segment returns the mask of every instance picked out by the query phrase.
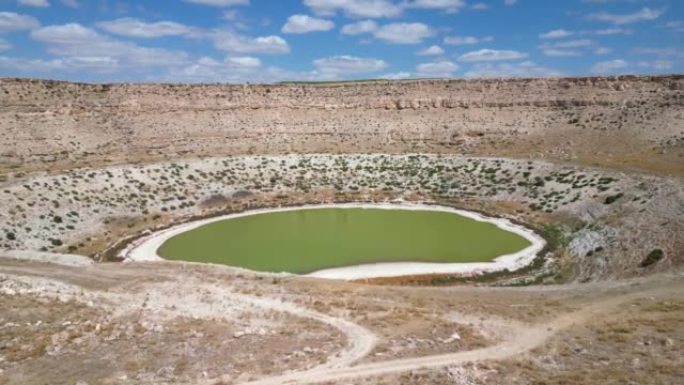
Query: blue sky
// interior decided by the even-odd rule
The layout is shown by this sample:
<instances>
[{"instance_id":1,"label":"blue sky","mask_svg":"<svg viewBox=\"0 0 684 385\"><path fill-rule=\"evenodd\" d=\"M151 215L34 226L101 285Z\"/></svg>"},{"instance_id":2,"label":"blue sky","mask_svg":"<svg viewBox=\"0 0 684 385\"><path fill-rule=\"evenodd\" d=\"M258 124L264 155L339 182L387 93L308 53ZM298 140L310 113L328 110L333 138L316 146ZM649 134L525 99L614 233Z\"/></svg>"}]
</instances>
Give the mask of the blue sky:
<instances>
[{"instance_id":1,"label":"blue sky","mask_svg":"<svg viewBox=\"0 0 684 385\"><path fill-rule=\"evenodd\" d=\"M166 82L274 82L286 80L323 80L371 78L563 76L682 73L684 68L684 1L680 0L146 0L129 1L109 0L0 0L0 76L34 77L95 82L121 81Z\"/></svg>"}]
</instances>

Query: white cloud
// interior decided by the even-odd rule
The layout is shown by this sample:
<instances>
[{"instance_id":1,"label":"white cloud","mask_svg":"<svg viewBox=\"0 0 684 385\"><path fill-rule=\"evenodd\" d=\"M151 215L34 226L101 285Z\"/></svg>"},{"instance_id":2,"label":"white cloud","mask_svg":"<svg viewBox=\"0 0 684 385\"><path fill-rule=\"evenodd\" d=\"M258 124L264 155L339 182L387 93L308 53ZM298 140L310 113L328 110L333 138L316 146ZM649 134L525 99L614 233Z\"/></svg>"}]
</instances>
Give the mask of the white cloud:
<instances>
[{"instance_id":1,"label":"white cloud","mask_svg":"<svg viewBox=\"0 0 684 385\"><path fill-rule=\"evenodd\" d=\"M356 35L375 32L379 28L376 22L372 20L364 20L360 21L354 23L348 24L343 27L341 33L349 35Z\"/></svg>"},{"instance_id":2,"label":"white cloud","mask_svg":"<svg viewBox=\"0 0 684 385\"><path fill-rule=\"evenodd\" d=\"M553 48L549 48L547 49L543 49L542 51L546 56L557 57L563 57L582 56L584 52L577 50L557 49Z\"/></svg>"},{"instance_id":3,"label":"white cloud","mask_svg":"<svg viewBox=\"0 0 684 385\"><path fill-rule=\"evenodd\" d=\"M593 30L586 30L576 31L561 29L552 30L541 34L538 36L542 39L558 39L578 35L584 36L591 35L601 36L623 34L627 35L633 32L630 30L619 27L614 27L616 28L612 28Z\"/></svg>"},{"instance_id":4,"label":"white cloud","mask_svg":"<svg viewBox=\"0 0 684 385\"><path fill-rule=\"evenodd\" d=\"M470 6L470 9L478 11L482 11L487 10L489 9L489 5L486 5L488 4L481 2L477 2L479 3L475 3Z\"/></svg>"},{"instance_id":5,"label":"white cloud","mask_svg":"<svg viewBox=\"0 0 684 385\"><path fill-rule=\"evenodd\" d=\"M666 23L666 28L673 30L671 31L680 32L684 32L684 21L680 20L674 20L676 21L671 21Z\"/></svg>"},{"instance_id":6,"label":"white cloud","mask_svg":"<svg viewBox=\"0 0 684 385\"><path fill-rule=\"evenodd\" d=\"M542 44L539 47L546 56L562 57L565 56L581 56L585 53L582 49L593 46L594 42L588 39L576 39L578 40L573 40Z\"/></svg>"},{"instance_id":7,"label":"white cloud","mask_svg":"<svg viewBox=\"0 0 684 385\"><path fill-rule=\"evenodd\" d=\"M504 4L508 6L511 6L516 4L518 0L504 0Z\"/></svg>"},{"instance_id":8,"label":"white cloud","mask_svg":"<svg viewBox=\"0 0 684 385\"><path fill-rule=\"evenodd\" d=\"M138 19L130 18L121 18L115 20L96 23L98 27L110 33L120 35L132 37L149 38L168 36L186 36L191 37L200 35L200 29L171 21L147 22Z\"/></svg>"},{"instance_id":9,"label":"white cloud","mask_svg":"<svg viewBox=\"0 0 684 385\"><path fill-rule=\"evenodd\" d=\"M664 47L660 48L654 47L639 47L634 49L635 53L643 55L653 55L659 57L676 57L684 59L684 49L680 48L670 47Z\"/></svg>"},{"instance_id":10,"label":"white cloud","mask_svg":"<svg viewBox=\"0 0 684 385\"><path fill-rule=\"evenodd\" d=\"M375 31L374 34L375 38L395 44L417 44L422 42L422 40L433 35L434 33L428 26L422 23L392 23L390 24L384 25Z\"/></svg>"},{"instance_id":11,"label":"white cloud","mask_svg":"<svg viewBox=\"0 0 684 385\"><path fill-rule=\"evenodd\" d=\"M646 0L582 0L583 4L584 3L604 4L611 3L623 2L630 3L634 3L644 1Z\"/></svg>"},{"instance_id":12,"label":"white cloud","mask_svg":"<svg viewBox=\"0 0 684 385\"><path fill-rule=\"evenodd\" d=\"M275 66L267 67L262 65L256 66L258 59L243 57L229 57L223 60L218 60L208 57L204 57L191 64L183 67L173 67L166 73L157 78L165 81L198 83L199 82L243 83L247 82L258 83L268 83L297 80L302 81L332 80L337 79L337 74L326 74L315 71L300 72L286 70ZM0 68L2 62L0 58Z\"/></svg>"},{"instance_id":13,"label":"white cloud","mask_svg":"<svg viewBox=\"0 0 684 385\"><path fill-rule=\"evenodd\" d=\"M585 47L593 45L595 43L591 40L587 39L579 39L577 40L572 40L560 42L557 42L549 45L549 46L557 48L570 48Z\"/></svg>"},{"instance_id":14,"label":"white cloud","mask_svg":"<svg viewBox=\"0 0 684 385\"><path fill-rule=\"evenodd\" d=\"M65 6L72 8L78 8L80 5L77 0L60 0L61 3Z\"/></svg>"},{"instance_id":15,"label":"white cloud","mask_svg":"<svg viewBox=\"0 0 684 385\"><path fill-rule=\"evenodd\" d=\"M19 14L11 12L0 12L0 33L4 33L14 31L35 29L41 26L37 19L31 16Z\"/></svg>"},{"instance_id":16,"label":"white cloud","mask_svg":"<svg viewBox=\"0 0 684 385\"><path fill-rule=\"evenodd\" d=\"M609 74L614 73L627 67L628 67L628 63L621 59L614 59L616 60L605 61L599 62L591 67L591 72L597 74Z\"/></svg>"},{"instance_id":17,"label":"white cloud","mask_svg":"<svg viewBox=\"0 0 684 385\"><path fill-rule=\"evenodd\" d=\"M657 60L655 61L640 61L636 64L640 67L658 70L668 70L672 68L674 64L672 61L664 60Z\"/></svg>"},{"instance_id":18,"label":"white cloud","mask_svg":"<svg viewBox=\"0 0 684 385\"><path fill-rule=\"evenodd\" d=\"M49 7L50 5L48 1L46 0L18 0L19 4L24 6L39 7Z\"/></svg>"},{"instance_id":19,"label":"white cloud","mask_svg":"<svg viewBox=\"0 0 684 385\"><path fill-rule=\"evenodd\" d=\"M603 36L608 35L627 34L631 34L631 31L626 29L620 28L609 28L607 29L603 29L591 31L588 32L595 35Z\"/></svg>"},{"instance_id":20,"label":"white cloud","mask_svg":"<svg viewBox=\"0 0 684 385\"><path fill-rule=\"evenodd\" d=\"M9 50L13 48L13 45L7 41L3 39L0 38L0 52Z\"/></svg>"},{"instance_id":21,"label":"white cloud","mask_svg":"<svg viewBox=\"0 0 684 385\"><path fill-rule=\"evenodd\" d=\"M444 49L437 45L433 45L429 47L424 49L417 52L417 55L423 56L440 55L444 54Z\"/></svg>"},{"instance_id":22,"label":"white cloud","mask_svg":"<svg viewBox=\"0 0 684 385\"><path fill-rule=\"evenodd\" d=\"M574 32L563 29L555 29L539 35L540 39L553 39L562 38L570 36L574 34Z\"/></svg>"},{"instance_id":23,"label":"white cloud","mask_svg":"<svg viewBox=\"0 0 684 385\"><path fill-rule=\"evenodd\" d=\"M93 30L76 23L48 26L32 31L31 38L46 45L48 53L65 58L62 62L73 62L79 66L90 66L98 68L107 67L128 68L158 66L165 66L170 63L179 64L187 60L187 53L180 51L172 51L163 49L143 47L129 42L120 41L104 36Z\"/></svg>"},{"instance_id":24,"label":"white cloud","mask_svg":"<svg viewBox=\"0 0 684 385\"><path fill-rule=\"evenodd\" d=\"M474 78L509 77L548 77L563 76L562 72L553 69L540 66L530 61L525 61L520 63L500 63L496 64L490 63L482 63L476 64L467 71L464 75L465 77Z\"/></svg>"},{"instance_id":25,"label":"white cloud","mask_svg":"<svg viewBox=\"0 0 684 385\"><path fill-rule=\"evenodd\" d=\"M219 7L224 7L240 5L249 5L251 1L247 0L183 0L186 2L203 5Z\"/></svg>"},{"instance_id":26,"label":"white cloud","mask_svg":"<svg viewBox=\"0 0 684 385\"><path fill-rule=\"evenodd\" d=\"M478 38L480 37L466 36L448 36L443 39L445 44L454 45L470 45L477 44L485 42L490 42L494 40L493 36L489 36Z\"/></svg>"},{"instance_id":27,"label":"white cloud","mask_svg":"<svg viewBox=\"0 0 684 385\"><path fill-rule=\"evenodd\" d=\"M436 9L444 10L448 12L453 13L458 11L462 8L466 6L466 2L463 0L415 0L404 3L404 7L409 8Z\"/></svg>"},{"instance_id":28,"label":"white cloud","mask_svg":"<svg viewBox=\"0 0 684 385\"><path fill-rule=\"evenodd\" d=\"M402 7L388 0L304 0L304 5L312 9L317 15L332 16L336 14L340 11L353 18L371 18L396 17L402 13Z\"/></svg>"},{"instance_id":29,"label":"white cloud","mask_svg":"<svg viewBox=\"0 0 684 385\"><path fill-rule=\"evenodd\" d=\"M292 72L276 67L264 67L259 58L249 57L228 57L223 60L218 60L208 57L203 57L188 66L172 68L162 77L167 81L193 82L194 83L201 82L242 83L247 82L268 83L285 80L317 80L322 76L311 72Z\"/></svg>"},{"instance_id":30,"label":"white cloud","mask_svg":"<svg viewBox=\"0 0 684 385\"><path fill-rule=\"evenodd\" d=\"M512 50L503 50L481 49L483 50L474 51L461 55L458 59L459 61L468 62L492 61L511 60L516 60L525 58L528 56L527 54Z\"/></svg>"},{"instance_id":31,"label":"white cloud","mask_svg":"<svg viewBox=\"0 0 684 385\"><path fill-rule=\"evenodd\" d=\"M385 41L394 44L416 44L420 43L426 38L431 36L435 33L428 25L421 23L392 23L380 26L372 20L366 20L346 25L342 29L342 33L349 35L358 35L367 33L371 33L377 39Z\"/></svg>"},{"instance_id":32,"label":"white cloud","mask_svg":"<svg viewBox=\"0 0 684 385\"><path fill-rule=\"evenodd\" d=\"M407 79L411 77L411 73L407 72L397 72L395 73L390 73L384 74L378 77L378 78L382 79L393 80Z\"/></svg>"},{"instance_id":33,"label":"white cloud","mask_svg":"<svg viewBox=\"0 0 684 385\"><path fill-rule=\"evenodd\" d=\"M458 65L450 61L441 61L437 62L424 63L420 64L416 67L416 76L424 78L436 78L453 77L454 73L459 69Z\"/></svg>"},{"instance_id":34,"label":"white cloud","mask_svg":"<svg viewBox=\"0 0 684 385\"><path fill-rule=\"evenodd\" d=\"M630 14L617 14L605 12L594 13L589 15L588 18L592 20L607 22L619 25L628 24L645 21L651 21L657 19L666 12L663 10L656 10L648 8L642 8L641 10Z\"/></svg>"},{"instance_id":35,"label":"white cloud","mask_svg":"<svg viewBox=\"0 0 684 385\"><path fill-rule=\"evenodd\" d=\"M318 31L328 31L334 28L335 24L331 21L323 19L314 18L307 15L297 14L289 17L288 20L281 30L283 33L300 34Z\"/></svg>"},{"instance_id":36,"label":"white cloud","mask_svg":"<svg viewBox=\"0 0 684 385\"><path fill-rule=\"evenodd\" d=\"M599 47L594 50L594 54L599 55L605 55L611 53L613 50L611 48L605 47Z\"/></svg>"},{"instance_id":37,"label":"white cloud","mask_svg":"<svg viewBox=\"0 0 684 385\"><path fill-rule=\"evenodd\" d=\"M262 63L261 63L260 59L253 57L246 56L244 57L230 57L226 59L226 63L232 64L233 66L237 66L251 68L261 67Z\"/></svg>"},{"instance_id":38,"label":"white cloud","mask_svg":"<svg viewBox=\"0 0 684 385\"><path fill-rule=\"evenodd\" d=\"M387 63L382 60L378 59L362 58L344 55L317 59L313 61L314 66L322 73L335 76L349 74L354 74L372 72L384 69L388 66Z\"/></svg>"},{"instance_id":39,"label":"white cloud","mask_svg":"<svg viewBox=\"0 0 684 385\"><path fill-rule=\"evenodd\" d=\"M224 51L236 53L249 53L272 54L285 54L290 52L290 48L286 40L278 36L273 35L260 37L252 37L241 35L231 31L218 31L214 37L214 44L216 48Z\"/></svg>"},{"instance_id":40,"label":"white cloud","mask_svg":"<svg viewBox=\"0 0 684 385\"><path fill-rule=\"evenodd\" d=\"M60 71L77 73L78 72L89 71L103 73L110 73L120 68L118 61L112 58L72 57L68 57L48 60L38 59L29 59L10 57L0 57L0 68L5 69L9 69L30 74L41 73L45 73L54 76L54 72Z\"/></svg>"}]
</instances>

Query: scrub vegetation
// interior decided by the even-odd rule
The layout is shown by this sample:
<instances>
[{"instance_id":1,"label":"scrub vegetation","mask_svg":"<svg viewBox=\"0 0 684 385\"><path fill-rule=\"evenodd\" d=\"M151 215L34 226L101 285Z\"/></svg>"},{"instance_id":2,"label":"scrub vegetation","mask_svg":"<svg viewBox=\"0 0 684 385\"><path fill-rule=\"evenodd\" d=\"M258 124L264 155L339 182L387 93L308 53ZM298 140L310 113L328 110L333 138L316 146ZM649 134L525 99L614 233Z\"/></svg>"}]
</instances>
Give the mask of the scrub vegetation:
<instances>
[{"instance_id":1,"label":"scrub vegetation","mask_svg":"<svg viewBox=\"0 0 684 385\"><path fill-rule=\"evenodd\" d=\"M88 255L98 258L107 257L109 248L128 236L150 229L196 218L260 207L325 202L373 202L397 199L425 201L494 213L503 212L522 219L540 229L550 225L555 227L553 238L563 239L572 258L546 259L555 263L575 263L579 257L585 259L578 274L586 279L611 269L609 264L631 261L625 272L636 271L645 255L655 248L675 250L677 219L659 225L675 211L669 204L677 188L665 178L641 175L630 175L598 169L563 166L537 161L433 155L360 155L316 155L248 156L181 161L100 169L77 169L54 175L16 175L0 187L0 204L8 209L0 212L0 247L7 249L57 251ZM617 224L611 217L616 211L627 215L619 226L633 229L622 233L612 230ZM629 231L649 233L650 244L635 241ZM588 252L602 246L602 251L587 257ZM605 204L607 198L621 196L611 204ZM643 226L651 220L654 226Z\"/></svg>"}]
</instances>

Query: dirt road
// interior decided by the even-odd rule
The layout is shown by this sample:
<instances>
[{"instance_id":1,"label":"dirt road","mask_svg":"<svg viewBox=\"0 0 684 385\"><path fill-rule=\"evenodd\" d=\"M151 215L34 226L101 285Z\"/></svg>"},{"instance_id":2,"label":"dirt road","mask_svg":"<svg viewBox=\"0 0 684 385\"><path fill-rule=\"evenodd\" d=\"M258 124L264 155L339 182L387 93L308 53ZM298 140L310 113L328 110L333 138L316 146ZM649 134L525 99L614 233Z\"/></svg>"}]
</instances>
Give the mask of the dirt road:
<instances>
[{"instance_id":1,"label":"dirt road","mask_svg":"<svg viewBox=\"0 0 684 385\"><path fill-rule=\"evenodd\" d=\"M368 328L352 321L348 317L336 316L313 310L300 303L276 285L265 286L253 277L246 278L227 269L218 270L219 281L204 275L213 268L169 263L115 264L73 267L5 259L0 258L0 290L15 278L25 284L33 279L46 296L55 286L62 296L71 294L62 287L77 288L70 291L76 301L92 301L116 308L136 308L143 297L148 311L155 312L173 308L175 313L209 319L229 316L234 309L258 308L317 321L336 329L346 337L346 347L336 352L331 352L322 363L289 372L258 378L253 377L237 378L228 374L204 379L201 383L242 383L251 385L332 383L425 369L504 359L520 355L541 346L556 334L575 325L582 325L595 318L606 315L630 301L681 292L684 288L684 280L681 275L648 278L631 282L605 282L587 285L572 285L547 288L510 288L520 293L540 291L547 293L567 290L584 299L572 309L546 321L532 324L505 318L496 321L496 335L503 336L492 345L472 350L357 364L370 354L379 341L379 336ZM246 293L244 287L240 287L246 281L258 288L269 287L279 291ZM501 291L506 289L473 288L473 293ZM594 297L591 292L600 288L604 294ZM49 281L60 283L54 286L44 285ZM479 327L487 329L487 319ZM236 276L246 280L237 282ZM474 315L468 313L463 320Z\"/></svg>"}]
</instances>

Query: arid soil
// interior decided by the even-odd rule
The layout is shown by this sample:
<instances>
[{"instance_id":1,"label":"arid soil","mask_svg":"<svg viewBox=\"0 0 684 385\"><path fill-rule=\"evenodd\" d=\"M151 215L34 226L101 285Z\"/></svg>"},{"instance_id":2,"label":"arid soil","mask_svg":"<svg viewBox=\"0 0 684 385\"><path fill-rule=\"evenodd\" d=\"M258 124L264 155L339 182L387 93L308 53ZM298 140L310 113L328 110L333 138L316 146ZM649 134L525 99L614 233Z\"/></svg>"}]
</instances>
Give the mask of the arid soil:
<instances>
[{"instance_id":1,"label":"arid soil","mask_svg":"<svg viewBox=\"0 0 684 385\"><path fill-rule=\"evenodd\" d=\"M0 384L36 384L223 383L298 384L302 383L362 384L620 383L624 379L640 384L676 383L681 374L681 346L684 341L684 305L680 294L684 286L684 276L670 274L623 281L610 281L576 285L505 288L471 287L443 288L392 287L288 278L260 277L223 268L175 263L139 264L103 264L87 267L62 266L1 259L0 264L2 315L0 334L2 338Z\"/></svg>"},{"instance_id":2,"label":"arid soil","mask_svg":"<svg viewBox=\"0 0 684 385\"><path fill-rule=\"evenodd\" d=\"M684 76L638 77L445 81L436 80L318 84L243 85L79 84L38 80L0 79L0 385L11 384L411 384L676 384L684 375L684 146ZM503 217L532 229L548 241L545 249L527 269L488 276L434 275L346 282L273 274L258 274L228 267L174 262L122 263L115 256L139 237L183 222L256 208L322 203L395 201L445 205Z\"/></svg>"}]
</instances>

